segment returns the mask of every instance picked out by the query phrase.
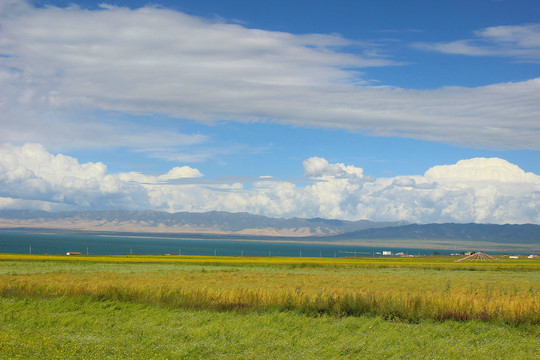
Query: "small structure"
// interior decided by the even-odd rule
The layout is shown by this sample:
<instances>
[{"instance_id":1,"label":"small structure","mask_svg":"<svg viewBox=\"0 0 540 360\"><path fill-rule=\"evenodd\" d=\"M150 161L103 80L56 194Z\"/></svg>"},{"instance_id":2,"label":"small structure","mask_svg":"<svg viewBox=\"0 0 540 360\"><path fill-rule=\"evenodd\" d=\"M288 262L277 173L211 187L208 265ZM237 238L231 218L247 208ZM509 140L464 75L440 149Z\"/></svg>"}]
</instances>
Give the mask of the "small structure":
<instances>
[{"instance_id":1,"label":"small structure","mask_svg":"<svg viewBox=\"0 0 540 360\"><path fill-rule=\"evenodd\" d=\"M72 252L67 252L66 255L82 255L82 253L80 252L70 251Z\"/></svg>"},{"instance_id":2,"label":"small structure","mask_svg":"<svg viewBox=\"0 0 540 360\"><path fill-rule=\"evenodd\" d=\"M382 251L382 255L385 256L390 256L392 255L392 251Z\"/></svg>"},{"instance_id":3,"label":"small structure","mask_svg":"<svg viewBox=\"0 0 540 360\"><path fill-rule=\"evenodd\" d=\"M489 261L487 262L496 261L503 262L503 260L494 257L490 255L484 253L480 251L481 252L476 252L470 255L460 259L459 259L454 262L459 262L478 261Z\"/></svg>"},{"instance_id":4,"label":"small structure","mask_svg":"<svg viewBox=\"0 0 540 360\"><path fill-rule=\"evenodd\" d=\"M528 256L529 259L540 258L540 256L538 255L532 254Z\"/></svg>"},{"instance_id":5,"label":"small structure","mask_svg":"<svg viewBox=\"0 0 540 360\"><path fill-rule=\"evenodd\" d=\"M510 259L517 259L520 257L518 256L509 256Z\"/></svg>"}]
</instances>

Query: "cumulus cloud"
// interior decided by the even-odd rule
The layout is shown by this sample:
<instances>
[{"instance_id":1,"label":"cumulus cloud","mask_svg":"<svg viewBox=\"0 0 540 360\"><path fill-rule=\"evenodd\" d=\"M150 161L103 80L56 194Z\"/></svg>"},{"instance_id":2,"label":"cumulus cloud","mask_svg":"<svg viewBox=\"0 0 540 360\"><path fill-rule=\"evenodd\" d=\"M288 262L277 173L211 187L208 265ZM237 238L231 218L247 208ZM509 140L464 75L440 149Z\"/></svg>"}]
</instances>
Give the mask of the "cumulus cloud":
<instances>
[{"instance_id":1,"label":"cumulus cloud","mask_svg":"<svg viewBox=\"0 0 540 360\"><path fill-rule=\"evenodd\" d=\"M96 208L129 207L139 204L143 206L147 203L145 199L146 195L141 188L119 180L117 176L107 174L107 168L102 162L81 164L74 158L60 154L56 155L50 154L41 144L27 144L21 147L16 147L9 144L2 144L0 148L0 195L7 199L14 199L21 203L28 203L31 207L37 201L49 204L47 208L60 209L72 207L77 208Z\"/></svg>"},{"instance_id":2,"label":"cumulus cloud","mask_svg":"<svg viewBox=\"0 0 540 360\"><path fill-rule=\"evenodd\" d=\"M423 91L369 86L362 81L360 69L371 66L389 66L395 63L372 52L369 44L355 42L336 35L312 34L302 35L248 28L237 24L199 18L168 9L151 7L132 9L107 6L97 10L86 10L73 6L66 8L49 7L35 8L21 1L11 0L0 5L0 125L3 130L0 142L29 141L67 146L100 144L142 147L161 136L175 146L176 135L166 136L166 130L144 139L145 131L136 123L110 128L108 122L81 115L93 111L118 111L133 114L158 114L207 122L222 120L247 122L256 121L271 121L297 126L340 128L377 136L400 136L481 147L540 149L537 120L540 116L540 79L472 88L454 87ZM487 28L480 36L534 50L536 26L521 31ZM99 136L86 136L76 131L81 124ZM195 134L184 134L184 141L206 141ZM351 47L357 47L355 54L345 51ZM109 134L124 134L115 139Z\"/></svg>"},{"instance_id":3,"label":"cumulus cloud","mask_svg":"<svg viewBox=\"0 0 540 360\"><path fill-rule=\"evenodd\" d=\"M499 158L476 158L474 159L462 160L453 165L444 165L436 166L428 170L425 174L425 178L435 181L447 181L454 182L458 181L469 182L483 182L490 181L504 183L533 183L538 181L538 176L530 172L526 172L517 166Z\"/></svg>"},{"instance_id":4,"label":"cumulus cloud","mask_svg":"<svg viewBox=\"0 0 540 360\"><path fill-rule=\"evenodd\" d=\"M399 220L414 222L540 223L540 176L523 170L505 160L497 158L476 158L459 161L455 164L434 166L422 175L401 176L390 178L366 178L361 167L329 162L325 158L311 157L303 162L307 184L302 186L290 181L268 177L254 178L236 178L237 182L213 180L205 181L199 170L186 166L179 166L162 175L152 176L134 172L110 174L103 163L80 163L74 158L60 154L52 154L39 144L27 144L21 147L5 144L0 147L0 208L32 208L52 210L69 209L151 209L167 211L200 211L220 210L234 212L247 212L277 217L317 217L356 220L392 221Z\"/></svg>"},{"instance_id":5,"label":"cumulus cloud","mask_svg":"<svg viewBox=\"0 0 540 360\"><path fill-rule=\"evenodd\" d=\"M420 49L436 51L444 53L477 56L494 56L513 57L522 61L532 61L536 62L540 61L540 24L529 24L525 25L499 26L485 28L474 33L474 37L470 39L460 40L450 42L428 43L417 43L413 45Z\"/></svg>"},{"instance_id":6,"label":"cumulus cloud","mask_svg":"<svg viewBox=\"0 0 540 360\"><path fill-rule=\"evenodd\" d=\"M312 178L322 178L320 179L329 178L363 178L363 169L352 166L346 166L340 163L334 164L330 164L326 159L318 157L312 157L303 161L304 171L305 176Z\"/></svg>"}]
</instances>

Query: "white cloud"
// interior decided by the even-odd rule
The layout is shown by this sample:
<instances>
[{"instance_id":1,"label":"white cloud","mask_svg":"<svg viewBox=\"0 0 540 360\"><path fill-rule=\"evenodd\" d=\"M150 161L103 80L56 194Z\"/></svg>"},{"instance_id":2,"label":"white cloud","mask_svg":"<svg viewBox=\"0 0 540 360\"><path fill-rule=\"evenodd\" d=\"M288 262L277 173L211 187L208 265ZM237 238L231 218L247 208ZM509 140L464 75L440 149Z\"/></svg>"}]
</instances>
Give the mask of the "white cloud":
<instances>
[{"instance_id":1,"label":"white cloud","mask_svg":"<svg viewBox=\"0 0 540 360\"><path fill-rule=\"evenodd\" d=\"M21 147L5 144L0 147L0 208L33 208L50 210L71 209L149 209L169 211L200 211L220 210L234 212L247 212L277 217L317 217L356 220L427 222L540 223L540 175L525 172L517 166L498 158L479 158L463 160L451 165L434 166L423 174L388 178L366 178L361 168L351 165L329 163L326 159L318 157L307 158L303 163L306 176L312 181L303 187L289 181L272 178L246 179L238 178L238 182L200 181L202 174L196 169L187 166L177 167L162 175L152 176L139 173L110 174L102 163L80 163L74 158L59 154L51 154L40 145L28 144ZM187 182L177 180L194 179Z\"/></svg>"},{"instance_id":2,"label":"white cloud","mask_svg":"<svg viewBox=\"0 0 540 360\"><path fill-rule=\"evenodd\" d=\"M400 136L480 147L539 149L540 79L472 88L453 87L422 91L364 85L357 70L363 67L396 65L392 61L380 57L347 53L345 49L352 46L361 47L364 54L374 53L369 44L360 44L336 35L307 34L301 35L247 28L239 25L207 20L166 9L147 7L135 10L113 7L94 10L49 7L35 8L18 1L11 1L0 10L0 125L3 129L0 142L31 141L61 148L98 145L112 146L149 147L165 139L163 146L180 146L182 142L203 142L208 139L196 134L167 134L168 129L157 131L146 137L144 127L137 123L108 125L108 121L88 116L96 111L118 111L133 114L155 114L211 122L221 120L246 122L255 121L271 121L297 126L340 128L378 136ZM524 28L521 32L516 29L488 28L478 36L503 43L512 43L524 51L534 52L536 27ZM465 40L461 46L476 47ZM171 158L170 153L157 155ZM88 132L80 131L81 124Z\"/></svg>"},{"instance_id":3,"label":"white cloud","mask_svg":"<svg viewBox=\"0 0 540 360\"><path fill-rule=\"evenodd\" d=\"M534 183L540 180L538 176L532 173L524 171L517 166L499 158L474 158L476 159L462 160L454 165L446 165L436 166L428 170L424 176L431 181L448 181L455 182L459 181L468 182L478 182L493 181L503 183Z\"/></svg>"},{"instance_id":4,"label":"white cloud","mask_svg":"<svg viewBox=\"0 0 540 360\"><path fill-rule=\"evenodd\" d=\"M55 209L68 207L85 208L131 207L135 204L142 206L146 205L144 189L119 180L117 176L107 175L107 167L102 163L89 163L81 164L74 158L60 154L54 155L47 152L43 146L38 144L27 144L21 147L5 144L0 146L0 196L27 202L38 201L50 203L50 207Z\"/></svg>"},{"instance_id":5,"label":"white cloud","mask_svg":"<svg viewBox=\"0 0 540 360\"><path fill-rule=\"evenodd\" d=\"M346 166L340 163L336 164L330 164L326 159L318 157L312 157L304 160L303 164L305 172L305 176L316 179L318 178L322 179L333 178L363 178L363 169L352 166Z\"/></svg>"},{"instance_id":6,"label":"white cloud","mask_svg":"<svg viewBox=\"0 0 540 360\"><path fill-rule=\"evenodd\" d=\"M540 61L540 24L529 24L525 25L503 26L489 27L476 32L474 38L443 43L418 43L413 46L422 49L436 51L445 53L475 56L493 56L512 57L524 61L532 61L536 62Z\"/></svg>"},{"instance_id":7,"label":"white cloud","mask_svg":"<svg viewBox=\"0 0 540 360\"><path fill-rule=\"evenodd\" d=\"M185 178L194 178L203 176L198 170L187 166L183 166L181 167L175 167L168 172L167 174L161 175L158 177L158 181L164 181Z\"/></svg>"}]
</instances>

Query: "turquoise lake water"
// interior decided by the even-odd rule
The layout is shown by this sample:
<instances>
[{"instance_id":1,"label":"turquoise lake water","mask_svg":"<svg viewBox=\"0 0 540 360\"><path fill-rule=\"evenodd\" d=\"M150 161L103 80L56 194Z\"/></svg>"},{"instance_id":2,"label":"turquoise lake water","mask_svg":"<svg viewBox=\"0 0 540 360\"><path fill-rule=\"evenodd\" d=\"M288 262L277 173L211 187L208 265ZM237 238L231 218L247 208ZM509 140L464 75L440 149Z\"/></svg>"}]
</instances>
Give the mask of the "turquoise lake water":
<instances>
[{"instance_id":1,"label":"turquoise lake water","mask_svg":"<svg viewBox=\"0 0 540 360\"><path fill-rule=\"evenodd\" d=\"M64 254L69 251L75 251L91 255L105 255L146 254L150 255L169 254L216 256L273 256L296 257L335 257L358 256L376 256L384 250L390 251L394 254L400 252L411 254L431 255L436 251L442 254L448 254L456 252L456 250L368 247L319 244L282 243L259 241L218 240L171 238L162 238L139 236L126 236L75 234L35 233L0 231L0 253L37 254Z\"/></svg>"}]
</instances>

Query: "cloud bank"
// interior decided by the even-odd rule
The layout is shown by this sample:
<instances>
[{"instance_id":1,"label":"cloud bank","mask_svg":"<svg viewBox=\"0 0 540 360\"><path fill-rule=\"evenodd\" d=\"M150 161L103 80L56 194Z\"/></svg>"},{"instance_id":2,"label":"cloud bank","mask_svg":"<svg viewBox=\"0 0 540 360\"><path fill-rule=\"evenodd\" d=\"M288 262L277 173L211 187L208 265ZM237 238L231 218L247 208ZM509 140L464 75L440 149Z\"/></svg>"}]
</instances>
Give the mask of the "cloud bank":
<instances>
[{"instance_id":1,"label":"cloud bank","mask_svg":"<svg viewBox=\"0 0 540 360\"><path fill-rule=\"evenodd\" d=\"M198 134L155 132L145 140L146 124L111 122L92 115L95 111L153 114L205 122L224 121L269 121L296 126L346 129L376 136L400 136L477 147L540 149L538 121L540 117L540 79L514 83L504 83L475 88L451 87L432 90L417 90L370 86L362 78L361 70L366 67L399 65L389 59L377 56L371 44L352 41L337 35L306 34L302 35L248 28L240 25L205 19L167 9L152 7L133 9L105 6L97 10L52 7L36 8L20 0L9 0L0 4L0 110L1 142L31 141L63 148L86 146L126 146L136 148L149 146L153 139L162 137L172 146L206 141ZM479 37L511 45L525 57L535 58L537 49L537 24L519 29L488 28L479 33ZM85 136L80 127L88 129L95 136ZM110 133L121 133L119 137L111 137ZM470 49L476 45L465 42Z\"/></svg>"},{"instance_id":2,"label":"cloud bank","mask_svg":"<svg viewBox=\"0 0 540 360\"><path fill-rule=\"evenodd\" d=\"M307 185L301 186L294 182L266 177L251 182L221 183L217 181L206 181L198 170L187 166L175 167L165 174L153 176L133 172L110 174L103 163L79 163L77 159L60 154L51 154L40 144L27 144L21 147L5 144L0 146L0 208L27 208L51 210L118 209L150 209L166 211L192 211L201 212L213 210L259 214L275 217L317 217L356 220L391 221L400 220L423 223L437 222L522 223L540 223L540 175L525 172L517 166L499 158L478 158L463 160L455 164L434 166L421 175L402 176L390 178L375 178L364 175L362 169L353 165L333 164L321 157L310 157L303 162Z\"/></svg>"}]
</instances>

